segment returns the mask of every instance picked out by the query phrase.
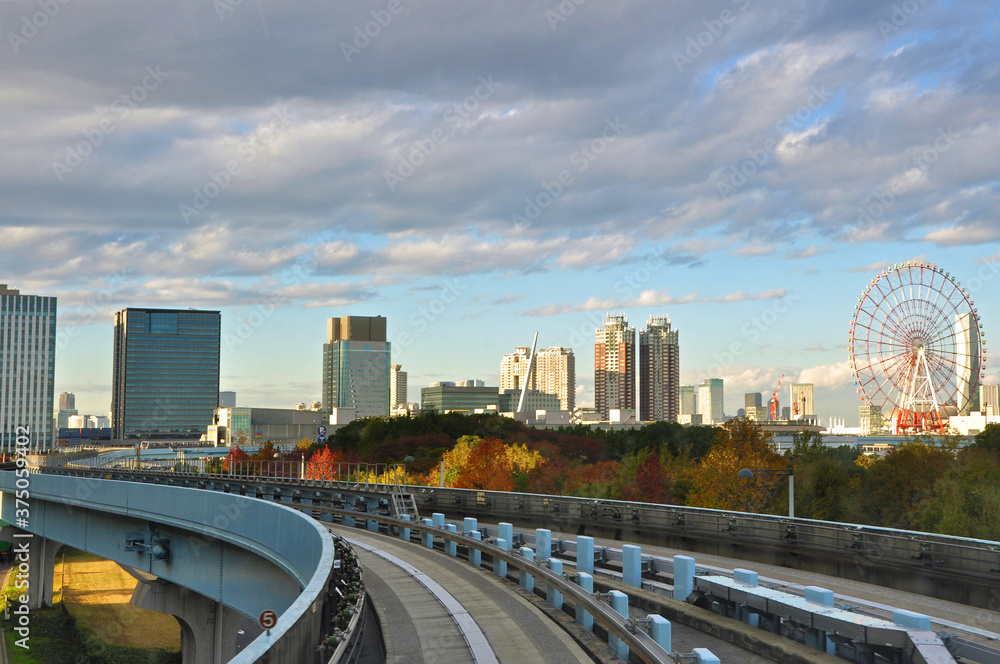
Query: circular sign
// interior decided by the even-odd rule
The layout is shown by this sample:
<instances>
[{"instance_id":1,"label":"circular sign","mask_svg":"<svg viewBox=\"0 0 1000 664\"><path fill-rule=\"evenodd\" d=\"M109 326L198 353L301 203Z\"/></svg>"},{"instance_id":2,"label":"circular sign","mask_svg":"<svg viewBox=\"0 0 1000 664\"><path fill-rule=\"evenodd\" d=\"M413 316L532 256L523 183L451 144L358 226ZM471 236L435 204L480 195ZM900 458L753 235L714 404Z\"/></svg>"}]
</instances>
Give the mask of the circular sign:
<instances>
[{"instance_id":1,"label":"circular sign","mask_svg":"<svg viewBox=\"0 0 1000 664\"><path fill-rule=\"evenodd\" d=\"M272 628L276 625L278 616L274 610L265 610L260 615L258 620L259 626L263 629L268 630Z\"/></svg>"},{"instance_id":2,"label":"circular sign","mask_svg":"<svg viewBox=\"0 0 1000 664\"><path fill-rule=\"evenodd\" d=\"M321 436L325 436L327 432L327 427L325 426L319 426L317 430L318 435Z\"/></svg>"}]
</instances>

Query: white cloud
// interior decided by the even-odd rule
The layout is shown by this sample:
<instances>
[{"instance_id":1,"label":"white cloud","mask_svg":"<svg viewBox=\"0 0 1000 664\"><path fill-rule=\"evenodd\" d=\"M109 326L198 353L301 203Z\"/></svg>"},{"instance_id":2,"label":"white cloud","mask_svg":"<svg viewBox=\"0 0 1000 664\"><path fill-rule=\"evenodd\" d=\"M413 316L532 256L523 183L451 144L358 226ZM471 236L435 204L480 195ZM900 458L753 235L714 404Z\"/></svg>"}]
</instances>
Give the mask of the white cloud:
<instances>
[{"instance_id":1,"label":"white cloud","mask_svg":"<svg viewBox=\"0 0 1000 664\"><path fill-rule=\"evenodd\" d=\"M950 246L976 244L982 244L1000 239L1000 228L983 224L973 224L969 225L959 225L940 229L927 233L922 240L944 246Z\"/></svg>"},{"instance_id":2,"label":"white cloud","mask_svg":"<svg viewBox=\"0 0 1000 664\"><path fill-rule=\"evenodd\" d=\"M845 360L840 362L808 368L801 371L797 382L804 383L812 383L818 387L839 388L852 385L850 363Z\"/></svg>"}]
</instances>

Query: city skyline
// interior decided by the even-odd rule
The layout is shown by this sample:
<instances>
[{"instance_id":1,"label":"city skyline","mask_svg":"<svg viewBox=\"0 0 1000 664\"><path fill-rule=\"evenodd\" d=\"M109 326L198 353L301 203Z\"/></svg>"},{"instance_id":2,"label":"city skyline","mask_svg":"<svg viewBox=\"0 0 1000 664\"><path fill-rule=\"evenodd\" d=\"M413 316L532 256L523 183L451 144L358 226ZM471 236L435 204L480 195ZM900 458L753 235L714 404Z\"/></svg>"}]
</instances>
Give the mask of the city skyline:
<instances>
[{"instance_id":1,"label":"city skyline","mask_svg":"<svg viewBox=\"0 0 1000 664\"><path fill-rule=\"evenodd\" d=\"M1000 199L993 162L1000 140L995 4L974 0L956 6L925 3L899 15L896 3L696 2L574 5L572 16L560 15L557 2L509 2L486 10L450 0L431 6L407 5L361 49L352 40L372 19L370 5L237 6L222 19L210 5L186 11L155 0L141 13L89 7L87 31L61 13L18 46L0 80L15 101L3 111L11 140L0 168L3 277L22 291L59 298L56 391L75 391L80 412L106 413L111 398L112 312L127 307L190 307L223 311L222 384L246 402L282 406L321 398L315 330L333 315L385 315L394 362L406 366L412 402L423 384L474 375L498 385L497 359L538 332L540 347L573 347L578 367L576 405L594 403L592 334L606 311L623 311L632 321L665 313L683 333L681 384L724 378L727 413L737 412L743 392L771 393L779 380L814 384L821 415L857 420L858 405L844 351L852 305L876 270L913 258L940 265L961 281L978 305L987 338L1000 316L986 299L1000 272ZM0 23L15 31L36 10L20 3L0 3ZM988 363L986 381L999 381Z\"/></svg>"}]
</instances>

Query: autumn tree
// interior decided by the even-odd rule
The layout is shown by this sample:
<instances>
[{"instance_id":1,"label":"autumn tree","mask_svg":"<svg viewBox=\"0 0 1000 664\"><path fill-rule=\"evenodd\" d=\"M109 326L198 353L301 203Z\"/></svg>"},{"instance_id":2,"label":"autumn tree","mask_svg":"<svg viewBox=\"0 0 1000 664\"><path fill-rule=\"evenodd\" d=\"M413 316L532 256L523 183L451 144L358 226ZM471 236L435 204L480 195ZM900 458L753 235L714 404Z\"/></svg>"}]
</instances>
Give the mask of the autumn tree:
<instances>
[{"instance_id":1,"label":"autumn tree","mask_svg":"<svg viewBox=\"0 0 1000 664\"><path fill-rule=\"evenodd\" d=\"M245 474L246 470L240 463L248 459L248 454L241 448L236 446L230 448L229 452L225 458L223 464L223 472L238 472L241 468Z\"/></svg>"},{"instance_id":2,"label":"autumn tree","mask_svg":"<svg viewBox=\"0 0 1000 664\"><path fill-rule=\"evenodd\" d=\"M622 500L666 504L672 502L673 497L668 484L668 479L660 460L660 456L655 450L647 449L622 460L619 470L618 498Z\"/></svg>"},{"instance_id":3,"label":"autumn tree","mask_svg":"<svg viewBox=\"0 0 1000 664\"><path fill-rule=\"evenodd\" d=\"M758 474L751 479L738 478L738 472L742 469L783 469L789 467L789 462L776 453L770 433L763 431L756 423L745 418L738 418L726 422L716 434L712 447L699 464L690 473L691 486L687 504L694 506L718 509L764 512L772 502L785 477Z\"/></svg>"},{"instance_id":4,"label":"autumn tree","mask_svg":"<svg viewBox=\"0 0 1000 664\"><path fill-rule=\"evenodd\" d=\"M344 461L344 454L340 451L333 452L330 448L324 446L312 454L309 458L307 466L306 475L307 479L334 481L339 481L340 464Z\"/></svg>"},{"instance_id":5,"label":"autumn tree","mask_svg":"<svg viewBox=\"0 0 1000 664\"><path fill-rule=\"evenodd\" d=\"M511 491L514 485L513 476L514 466L508 454L507 448L498 438L487 438L480 441L473 447L464 463L460 468L457 476L452 486L459 488L498 491Z\"/></svg>"}]
</instances>

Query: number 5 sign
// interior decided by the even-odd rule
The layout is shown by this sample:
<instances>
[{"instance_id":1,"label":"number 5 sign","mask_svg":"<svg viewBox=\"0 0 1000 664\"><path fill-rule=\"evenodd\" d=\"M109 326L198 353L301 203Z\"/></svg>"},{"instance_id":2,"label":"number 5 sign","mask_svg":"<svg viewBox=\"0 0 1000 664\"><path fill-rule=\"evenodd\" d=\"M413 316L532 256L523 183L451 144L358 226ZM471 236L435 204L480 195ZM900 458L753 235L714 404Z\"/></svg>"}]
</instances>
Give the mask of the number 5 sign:
<instances>
[{"instance_id":1,"label":"number 5 sign","mask_svg":"<svg viewBox=\"0 0 1000 664\"><path fill-rule=\"evenodd\" d=\"M264 610L259 616L258 622L261 629L269 630L276 625L278 616L274 610Z\"/></svg>"}]
</instances>

